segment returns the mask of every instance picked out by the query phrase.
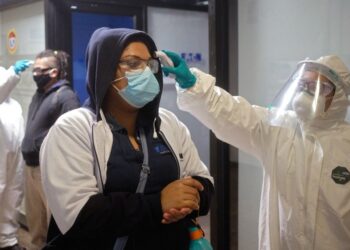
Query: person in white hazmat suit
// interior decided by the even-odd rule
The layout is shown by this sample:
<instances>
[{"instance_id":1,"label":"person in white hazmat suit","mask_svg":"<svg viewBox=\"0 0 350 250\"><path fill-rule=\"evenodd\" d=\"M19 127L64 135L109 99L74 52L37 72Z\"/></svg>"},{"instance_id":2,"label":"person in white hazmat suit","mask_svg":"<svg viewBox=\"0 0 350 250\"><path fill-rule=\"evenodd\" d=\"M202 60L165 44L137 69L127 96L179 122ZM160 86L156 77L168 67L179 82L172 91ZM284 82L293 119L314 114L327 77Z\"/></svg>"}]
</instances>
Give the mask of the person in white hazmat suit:
<instances>
[{"instance_id":1,"label":"person in white hazmat suit","mask_svg":"<svg viewBox=\"0 0 350 250\"><path fill-rule=\"evenodd\" d=\"M24 133L24 124L21 105L9 96L11 92L20 80L20 73L29 67L31 61L25 60L20 60L7 69L0 67L0 249L15 250L24 249L18 245L17 232L19 225L17 221L17 214L23 195L23 163L21 149L21 144Z\"/></svg>"},{"instance_id":2,"label":"person in white hazmat suit","mask_svg":"<svg viewBox=\"0 0 350 250\"><path fill-rule=\"evenodd\" d=\"M260 209L259 232L259 249L274 250L345 250L350 248L350 126L346 119L347 108L349 104L348 96L350 92L350 74L348 69L338 56L324 56L316 60L306 60L299 63L296 70L272 103L270 109L253 105L241 96L233 96L215 85L215 78L196 69L189 70L185 62L176 53L165 51L174 63L175 67L164 67L163 71L167 74L171 73L175 75L180 88L178 88L178 105L183 111L188 111L214 132L219 139L247 152L259 159L263 167L263 182Z\"/></svg>"}]
</instances>

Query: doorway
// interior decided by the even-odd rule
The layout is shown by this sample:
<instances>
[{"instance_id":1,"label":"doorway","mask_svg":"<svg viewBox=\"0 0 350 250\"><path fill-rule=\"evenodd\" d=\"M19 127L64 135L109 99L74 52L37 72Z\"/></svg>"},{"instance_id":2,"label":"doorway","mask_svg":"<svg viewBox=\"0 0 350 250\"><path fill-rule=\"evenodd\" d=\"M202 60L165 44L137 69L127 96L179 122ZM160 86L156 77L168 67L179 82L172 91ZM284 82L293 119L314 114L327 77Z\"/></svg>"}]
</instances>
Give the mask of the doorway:
<instances>
[{"instance_id":1,"label":"doorway","mask_svg":"<svg viewBox=\"0 0 350 250\"><path fill-rule=\"evenodd\" d=\"M129 15L123 15L99 14L86 12L74 11L72 14L72 55L72 81L74 84L74 88L77 93L82 105L88 96L85 79L86 75L85 58L85 51L89 40L92 34L96 29L100 27L121 28L135 28L135 24L134 17Z\"/></svg>"}]
</instances>

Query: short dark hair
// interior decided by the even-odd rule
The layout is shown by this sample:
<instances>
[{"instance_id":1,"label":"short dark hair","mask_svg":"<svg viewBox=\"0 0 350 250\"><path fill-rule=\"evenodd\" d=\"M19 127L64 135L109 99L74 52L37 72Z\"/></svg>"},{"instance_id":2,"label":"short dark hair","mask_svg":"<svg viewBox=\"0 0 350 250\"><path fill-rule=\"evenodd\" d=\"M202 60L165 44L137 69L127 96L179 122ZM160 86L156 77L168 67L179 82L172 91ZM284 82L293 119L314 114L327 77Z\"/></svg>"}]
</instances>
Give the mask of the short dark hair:
<instances>
[{"instance_id":1,"label":"short dark hair","mask_svg":"<svg viewBox=\"0 0 350 250\"><path fill-rule=\"evenodd\" d=\"M53 50L49 49L41 52L36 56L36 59L42 58L53 57L55 60L53 67L57 68L58 72L59 70L58 79L64 79L67 77L68 73L69 62L68 61L70 56L69 55L69 54L64 51L60 50Z\"/></svg>"}]
</instances>

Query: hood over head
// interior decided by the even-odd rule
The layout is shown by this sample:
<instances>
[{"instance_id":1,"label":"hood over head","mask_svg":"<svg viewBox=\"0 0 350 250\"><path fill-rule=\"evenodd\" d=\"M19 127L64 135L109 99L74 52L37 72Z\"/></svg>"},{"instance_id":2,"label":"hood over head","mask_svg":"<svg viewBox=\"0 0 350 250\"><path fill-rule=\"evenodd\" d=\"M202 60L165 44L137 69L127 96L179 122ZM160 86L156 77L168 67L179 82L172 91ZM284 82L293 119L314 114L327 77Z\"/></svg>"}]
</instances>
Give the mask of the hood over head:
<instances>
[{"instance_id":1,"label":"hood over head","mask_svg":"<svg viewBox=\"0 0 350 250\"><path fill-rule=\"evenodd\" d=\"M338 56L331 55L321 57L316 60L306 59L299 62L296 69L274 99L269 108L269 122L274 126L281 126L290 128L294 128L298 124L302 125L303 130L316 129L324 130L339 127L338 125L343 123L347 116L347 110L350 103L348 97L350 93L350 73L348 69ZM321 76L326 78L336 87L331 89L333 95L327 94L327 96L320 94L320 88ZM304 82L308 82L308 77L313 78L317 78L317 84L306 86ZM289 117L294 118L298 119L289 119ZM305 75L306 71L310 73Z\"/></svg>"},{"instance_id":2,"label":"hood over head","mask_svg":"<svg viewBox=\"0 0 350 250\"><path fill-rule=\"evenodd\" d=\"M328 55L330 56L323 56L319 58L316 62L324 65L328 67L336 72L340 79L339 81L346 94L346 95L350 95L350 72L348 68L341 59L337 56L333 55Z\"/></svg>"},{"instance_id":3,"label":"hood over head","mask_svg":"<svg viewBox=\"0 0 350 250\"><path fill-rule=\"evenodd\" d=\"M330 106L328 109L319 120L315 121L313 125L317 125L319 127L331 127L342 121L346 118L347 110L349 103L348 95L350 94L350 73L347 67L338 56L334 55L329 55L320 57L316 60L305 60L300 63L312 64L325 66L328 70L323 71L324 75L336 86L335 92Z\"/></svg>"},{"instance_id":4,"label":"hood over head","mask_svg":"<svg viewBox=\"0 0 350 250\"><path fill-rule=\"evenodd\" d=\"M95 113L99 121L101 118L99 113L102 106L103 100L112 81L114 80L116 68L123 51L131 42L139 41L144 43L153 58L157 48L152 38L147 34L145 32L133 29L121 28L110 28L105 27L95 30L91 37L86 50L86 60L87 74L86 78L88 91L90 100L88 105ZM156 78L160 86L160 92L152 101L140 109L138 120L140 122L148 124L158 117L158 112L159 104L163 87L163 83L162 70L160 69L155 75Z\"/></svg>"}]
</instances>

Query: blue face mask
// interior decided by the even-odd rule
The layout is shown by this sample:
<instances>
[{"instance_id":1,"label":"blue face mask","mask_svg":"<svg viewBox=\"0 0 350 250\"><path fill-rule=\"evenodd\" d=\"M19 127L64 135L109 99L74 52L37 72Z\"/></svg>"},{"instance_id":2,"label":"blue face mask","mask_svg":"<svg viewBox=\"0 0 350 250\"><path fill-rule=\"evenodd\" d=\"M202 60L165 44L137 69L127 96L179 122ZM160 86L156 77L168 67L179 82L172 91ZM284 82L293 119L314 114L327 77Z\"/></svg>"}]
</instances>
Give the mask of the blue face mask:
<instances>
[{"instance_id":1,"label":"blue face mask","mask_svg":"<svg viewBox=\"0 0 350 250\"><path fill-rule=\"evenodd\" d=\"M158 82L156 78L149 67L146 67L145 70L141 71L130 72L126 72L124 77L114 80L116 81L121 79L125 77L128 81L128 85L124 88L120 90L112 84L113 87L117 90L119 94L126 102L132 106L137 108L141 108L154 99L158 94L160 90Z\"/></svg>"}]
</instances>

